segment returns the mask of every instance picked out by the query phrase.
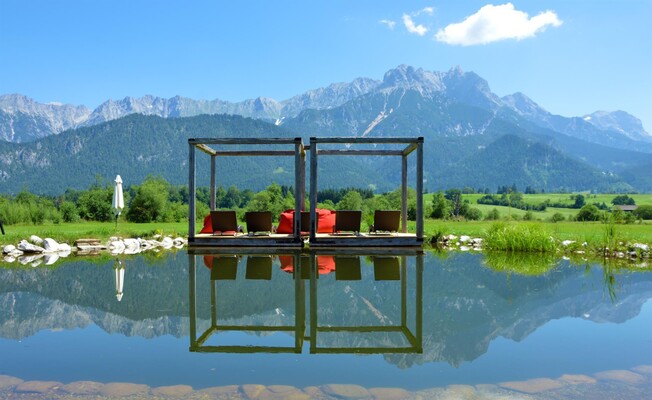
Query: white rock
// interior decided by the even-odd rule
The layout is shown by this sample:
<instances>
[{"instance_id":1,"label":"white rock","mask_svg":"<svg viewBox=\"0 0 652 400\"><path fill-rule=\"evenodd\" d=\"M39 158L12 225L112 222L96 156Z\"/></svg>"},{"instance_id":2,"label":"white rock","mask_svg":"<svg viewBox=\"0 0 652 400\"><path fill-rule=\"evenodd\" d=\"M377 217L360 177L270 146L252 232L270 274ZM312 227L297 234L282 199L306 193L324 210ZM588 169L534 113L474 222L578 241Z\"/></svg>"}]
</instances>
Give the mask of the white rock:
<instances>
[{"instance_id":1,"label":"white rock","mask_svg":"<svg viewBox=\"0 0 652 400\"><path fill-rule=\"evenodd\" d=\"M59 258L59 255L56 253L50 253L52 254L48 254L44 255L45 266L46 265L51 265L55 263Z\"/></svg>"},{"instance_id":2,"label":"white rock","mask_svg":"<svg viewBox=\"0 0 652 400\"><path fill-rule=\"evenodd\" d=\"M140 249L141 245L138 239L128 238L123 240L124 246L126 249L133 250Z\"/></svg>"},{"instance_id":3,"label":"white rock","mask_svg":"<svg viewBox=\"0 0 652 400\"><path fill-rule=\"evenodd\" d=\"M62 252L63 253L67 253L66 256L70 253L72 249L70 245L66 243L60 243L58 247L58 248L57 252L60 253L59 255L60 257Z\"/></svg>"},{"instance_id":4,"label":"white rock","mask_svg":"<svg viewBox=\"0 0 652 400\"><path fill-rule=\"evenodd\" d=\"M649 251L649 246L646 244L635 243L633 246L634 248L639 249L645 252Z\"/></svg>"},{"instance_id":5,"label":"white rock","mask_svg":"<svg viewBox=\"0 0 652 400\"><path fill-rule=\"evenodd\" d=\"M170 237L164 237L161 242L161 246L166 249L170 249L173 245L174 243L172 238Z\"/></svg>"},{"instance_id":6,"label":"white rock","mask_svg":"<svg viewBox=\"0 0 652 400\"><path fill-rule=\"evenodd\" d=\"M18 262L23 265L27 265L28 264L33 263L37 260L43 257L43 254L32 254L30 255L25 255L18 257Z\"/></svg>"},{"instance_id":7,"label":"white rock","mask_svg":"<svg viewBox=\"0 0 652 400\"><path fill-rule=\"evenodd\" d=\"M470 248L467 246L460 246L460 250L463 251L469 251Z\"/></svg>"},{"instance_id":8,"label":"white rock","mask_svg":"<svg viewBox=\"0 0 652 400\"><path fill-rule=\"evenodd\" d=\"M562 244L565 248L566 247L571 244L576 242L572 240L564 240L563 242L562 240Z\"/></svg>"},{"instance_id":9,"label":"white rock","mask_svg":"<svg viewBox=\"0 0 652 400\"><path fill-rule=\"evenodd\" d=\"M45 252L54 252L58 251L59 245L60 244L53 239L49 238L45 238L42 242L43 242L43 245Z\"/></svg>"},{"instance_id":10,"label":"white rock","mask_svg":"<svg viewBox=\"0 0 652 400\"><path fill-rule=\"evenodd\" d=\"M16 247L13 245L10 244L3 247L3 254L7 254L11 253L16 250Z\"/></svg>"},{"instance_id":11,"label":"white rock","mask_svg":"<svg viewBox=\"0 0 652 400\"><path fill-rule=\"evenodd\" d=\"M119 240L115 241L110 241L107 247L111 250L117 249L124 250L126 246L125 245L123 241Z\"/></svg>"},{"instance_id":12,"label":"white rock","mask_svg":"<svg viewBox=\"0 0 652 400\"><path fill-rule=\"evenodd\" d=\"M471 239L470 236L465 235L461 235L459 240L460 242L465 243Z\"/></svg>"},{"instance_id":13,"label":"white rock","mask_svg":"<svg viewBox=\"0 0 652 400\"><path fill-rule=\"evenodd\" d=\"M35 235L31 235L30 237L30 241L35 244L40 245L43 243L43 239Z\"/></svg>"},{"instance_id":14,"label":"white rock","mask_svg":"<svg viewBox=\"0 0 652 400\"><path fill-rule=\"evenodd\" d=\"M14 262L16 259L16 258L10 255L5 255L3 259L4 259L5 262L10 263Z\"/></svg>"},{"instance_id":15,"label":"white rock","mask_svg":"<svg viewBox=\"0 0 652 400\"><path fill-rule=\"evenodd\" d=\"M60 258L64 258L69 256L71 253L71 249L67 249L69 250L61 250L56 253ZM69 246L68 246L69 248L71 247Z\"/></svg>"},{"instance_id":16,"label":"white rock","mask_svg":"<svg viewBox=\"0 0 652 400\"><path fill-rule=\"evenodd\" d=\"M41 253L45 250L43 248L34 244L29 243L25 240L21 240L18 245L18 249L26 253Z\"/></svg>"}]
</instances>

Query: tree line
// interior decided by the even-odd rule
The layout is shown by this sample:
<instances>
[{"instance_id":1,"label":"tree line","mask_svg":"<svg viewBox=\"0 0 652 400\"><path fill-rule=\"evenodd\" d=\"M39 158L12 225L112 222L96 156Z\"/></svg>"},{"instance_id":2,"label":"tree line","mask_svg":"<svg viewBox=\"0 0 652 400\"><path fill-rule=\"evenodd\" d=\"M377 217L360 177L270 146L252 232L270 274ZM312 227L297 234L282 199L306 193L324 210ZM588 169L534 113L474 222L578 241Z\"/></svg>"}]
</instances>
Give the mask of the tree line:
<instances>
[{"instance_id":1,"label":"tree line","mask_svg":"<svg viewBox=\"0 0 652 400\"><path fill-rule=\"evenodd\" d=\"M112 204L114 184L96 176L96 181L86 190L67 189L63 194L56 196L34 194L25 189L14 196L8 194L0 195L0 218L5 225L22 224L42 224L48 221L57 224L64 222L91 221L113 221L116 217ZM131 222L178 222L187 220L190 194L187 185L172 185L162 177L149 175L140 185L132 185L124 188L125 209L121 213L121 218ZM282 211L295 208L294 187L273 183L257 193L247 189L241 190L234 185L227 188L216 187L215 199L216 209L236 210L240 219L244 219L244 213L248 211L270 211L277 221ZM346 189L327 189L317 192L318 208L362 210L364 220L371 224L373 219L373 212L377 209L401 209L401 189L380 195L375 195L371 189L344 188ZM198 221L208 215L210 208L210 188L199 186L196 190L196 213ZM408 218L416 220L416 191L408 190ZM306 207L310 204L306 197Z\"/></svg>"}]
</instances>

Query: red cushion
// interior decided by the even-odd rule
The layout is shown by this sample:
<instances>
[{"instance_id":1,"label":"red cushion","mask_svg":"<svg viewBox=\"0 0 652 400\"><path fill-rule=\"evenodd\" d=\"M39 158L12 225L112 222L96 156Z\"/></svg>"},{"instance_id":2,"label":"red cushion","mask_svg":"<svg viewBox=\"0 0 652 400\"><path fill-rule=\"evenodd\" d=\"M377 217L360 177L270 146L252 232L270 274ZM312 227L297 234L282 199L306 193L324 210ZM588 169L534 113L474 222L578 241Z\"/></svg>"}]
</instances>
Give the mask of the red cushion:
<instances>
[{"instance_id":1,"label":"red cushion","mask_svg":"<svg viewBox=\"0 0 652 400\"><path fill-rule=\"evenodd\" d=\"M214 233L212 231L212 225L210 213L204 218L203 227L199 233L202 234L206 233L210 234Z\"/></svg>"},{"instance_id":2,"label":"red cushion","mask_svg":"<svg viewBox=\"0 0 652 400\"><path fill-rule=\"evenodd\" d=\"M279 224L277 228L276 233L283 234L292 234L293 232L294 210L290 209L285 211L281 213L279 220Z\"/></svg>"},{"instance_id":3,"label":"red cushion","mask_svg":"<svg viewBox=\"0 0 652 400\"><path fill-rule=\"evenodd\" d=\"M318 214L317 229L317 233L332 233L335 225L335 211L324 209L316 209Z\"/></svg>"}]
</instances>

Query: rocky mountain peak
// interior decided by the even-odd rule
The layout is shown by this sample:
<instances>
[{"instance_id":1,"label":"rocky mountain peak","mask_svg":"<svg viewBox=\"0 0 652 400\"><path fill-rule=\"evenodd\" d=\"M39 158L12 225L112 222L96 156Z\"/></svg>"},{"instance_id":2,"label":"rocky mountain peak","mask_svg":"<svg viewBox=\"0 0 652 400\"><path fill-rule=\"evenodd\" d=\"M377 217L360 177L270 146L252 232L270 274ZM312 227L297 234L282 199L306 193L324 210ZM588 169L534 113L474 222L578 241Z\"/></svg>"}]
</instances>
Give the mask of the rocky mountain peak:
<instances>
[{"instance_id":1,"label":"rocky mountain peak","mask_svg":"<svg viewBox=\"0 0 652 400\"><path fill-rule=\"evenodd\" d=\"M419 91L422 95L429 96L436 92L442 91L445 87L442 81L442 77L441 73L426 71L421 68L416 68L403 64L394 69L387 71L384 76L380 89L393 89L397 88L406 89L411 89Z\"/></svg>"},{"instance_id":2,"label":"rocky mountain peak","mask_svg":"<svg viewBox=\"0 0 652 400\"><path fill-rule=\"evenodd\" d=\"M612 130L621 133L635 140L639 140L652 141L652 135L645 130L640 120L632 115L624 111L618 110L613 112L601 111L597 111L583 117L584 120L597 127L604 130Z\"/></svg>"},{"instance_id":3,"label":"rocky mountain peak","mask_svg":"<svg viewBox=\"0 0 652 400\"><path fill-rule=\"evenodd\" d=\"M549 112L544 109L524 94L520 92L516 92L516 93L502 97L501 99L504 105L522 115L528 117L544 117L549 115Z\"/></svg>"}]
</instances>

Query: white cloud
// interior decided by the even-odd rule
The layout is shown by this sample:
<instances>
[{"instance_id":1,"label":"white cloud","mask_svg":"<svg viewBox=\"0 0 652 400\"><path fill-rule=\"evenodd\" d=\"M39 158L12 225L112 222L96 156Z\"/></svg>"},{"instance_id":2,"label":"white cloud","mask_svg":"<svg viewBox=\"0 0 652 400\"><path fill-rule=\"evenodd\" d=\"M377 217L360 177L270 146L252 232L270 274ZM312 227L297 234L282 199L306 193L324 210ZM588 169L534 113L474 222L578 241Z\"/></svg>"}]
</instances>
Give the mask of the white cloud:
<instances>
[{"instance_id":1,"label":"white cloud","mask_svg":"<svg viewBox=\"0 0 652 400\"><path fill-rule=\"evenodd\" d=\"M450 24L436 33L435 39L448 44L465 46L489 43L502 40L513 39L519 40L535 36L536 33L544 31L548 26L559 27L562 23L554 11L545 11L531 18L524 12L516 10L511 2L506 4L495 6L490 4L483 7L477 12L459 23Z\"/></svg>"},{"instance_id":2,"label":"white cloud","mask_svg":"<svg viewBox=\"0 0 652 400\"><path fill-rule=\"evenodd\" d=\"M434 7L428 6L430 7L425 7L417 13L417 15L423 13L427 14L428 15L433 15L435 10Z\"/></svg>"},{"instance_id":3,"label":"white cloud","mask_svg":"<svg viewBox=\"0 0 652 400\"><path fill-rule=\"evenodd\" d=\"M382 19L384 20L380 20L379 23L386 25L389 29L393 30L395 26L396 22L392 20L388 20Z\"/></svg>"},{"instance_id":4,"label":"white cloud","mask_svg":"<svg viewBox=\"0 0 652 400\"><path fill-rule=\"evenodd\" d=\"M420 36L424 36L428 31L428 27L427 29L424 25L419 24L419 25L415 24L411 17L407 14L403 14L403 21L405 26L408 31L408 32L416 34Z\"/></svg>"}]
</instances>

